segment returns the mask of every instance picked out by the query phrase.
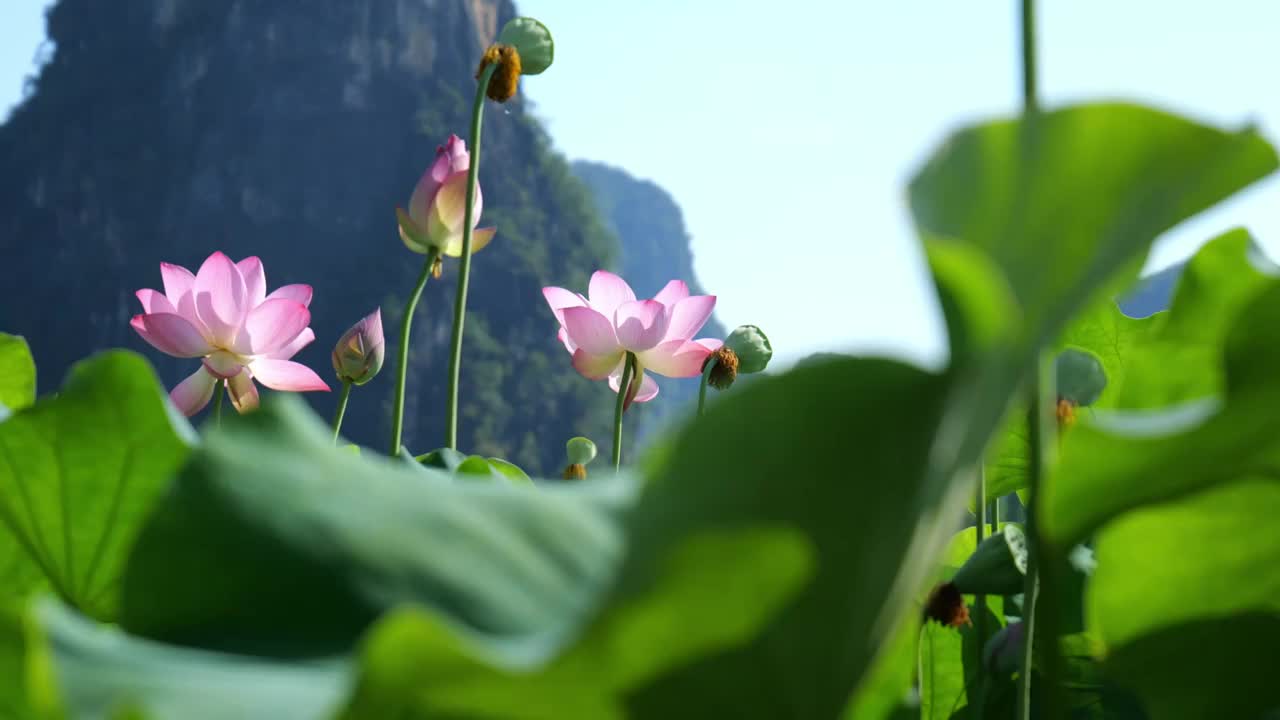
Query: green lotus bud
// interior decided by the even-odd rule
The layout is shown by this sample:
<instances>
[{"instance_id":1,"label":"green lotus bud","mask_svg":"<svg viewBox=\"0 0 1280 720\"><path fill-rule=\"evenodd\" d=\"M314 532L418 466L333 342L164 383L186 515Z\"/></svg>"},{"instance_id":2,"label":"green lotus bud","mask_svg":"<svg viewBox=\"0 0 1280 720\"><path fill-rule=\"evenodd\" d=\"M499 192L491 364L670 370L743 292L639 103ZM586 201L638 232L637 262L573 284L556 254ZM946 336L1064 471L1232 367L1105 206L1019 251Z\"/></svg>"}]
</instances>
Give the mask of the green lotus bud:
<instances>
[{"instance_id":1,"label":"green lotus bud","mask_svg":"<svg viewBox=\"0 0 1280 720\"><path fill-rule=\"evenodd\" d=\"M379 308L362 319L344 333L335 346L331 355L333 366L339 380L357 385L363 385L377 375L384 363L385 351L385 344Z\"/></svg>"},{"instance_id":2,"label":"green lotus bud","mask_svg":"<svg viewBox=\"0 0 1280 720\"><path fill-rule=\"evenodd\" d=\"M738 360L737 373L749 373L763 372L772 356L772 348L767 336L755 325L743 325L736 328L725 341L725 346L730 348L737 356Z\"/></svg>"},{"instance_id":3,"label":"green lotus bud","mask_svg":"<svg viewBox=\"0 0 1280 720\"><path fill-rule=\"evenodd\" d=\"M1066 400L1074 406L1089 406L1096 402L1107 385L1107 376L1101 361L1096 355L1089 351L1073 348L1067 348L1060 353L1055 360L1056 386L1059 399Z\"/></svg>"},{"instance_id":4,"label":"green lotus bud","mask_svg":"<svg viewBox=\"0 0 1280 720\"><path fill-rule=\"evenodd\" d=\"M1027 567L1027 541L1023 529L1017 525L1004 525L1001 531L983 540L956 574L952 581L962 593L972 594L1010 595L1022 591Z\"/></svg>"},{"instance_id":5,"label":"green lotus bud","mask_svg":"<svg viewBox=\"0 0 1280 720\"><path fill-rule=\"evenodd\" d=\"M570 464L585 465L589 464L597 455L597 449L594 443L589 439L585 437L574 437L567 442L566 447L568 460Z\"/></svg>"},{"instance_id":6,"label":"green lotus bud","mask_svg":"<svg viewBox=\"0 0 1280 720\"><path fill-rule=\"evenodd\" d=\"M554 42L548 28L540 22L530 17L517 17L508 22L502 30L497 40L498 43L514 47L520 59L520 73L526 75L536 75L542 73L552 64L554 56Z\"/></svg>"},{"instance_id":7,"label":"green lotus bud","mask_svg":"<svg viewBox=\"0 0 1280 720\"><path fill-rule=\"evenodd\" d=\"M1010 624L996 632L984 645L983 654L984 665L991 671L1000 674L1009 674L1017 669L1021 659L1020 654L1023 647L1025 626L1019 621Z\"/></svg>"}]
</instances>

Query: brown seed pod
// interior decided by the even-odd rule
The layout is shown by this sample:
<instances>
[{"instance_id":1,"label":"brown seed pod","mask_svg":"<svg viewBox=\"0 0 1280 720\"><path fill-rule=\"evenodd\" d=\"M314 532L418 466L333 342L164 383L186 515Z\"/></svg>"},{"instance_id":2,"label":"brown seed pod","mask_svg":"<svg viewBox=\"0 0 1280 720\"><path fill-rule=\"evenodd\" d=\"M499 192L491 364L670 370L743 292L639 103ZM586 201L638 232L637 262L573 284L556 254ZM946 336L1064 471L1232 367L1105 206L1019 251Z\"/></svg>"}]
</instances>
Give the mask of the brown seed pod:
<instances>
[{"instance_id":1,"label":"brown seed pod","mask_svg":"<svg viewBox=\"0 0 1280 720\"><path fill-rule=\"evenodd\" d=\"M1059 398L1057 403L1056 412L1059 429L1065 429L1070 427L1076 423L1076 403L1066 398Z\"/></svg>"},{"instance_id":2,"label":"brown seed pod","mask_svg":"<svg viewBox=\"0 0 1280 720\"><path fill-rule=\"evenodd\" d=\"M490 63L498 66L490 80L486 92L487 97L497 102L504 103L515 95L518 88L518 83L521 72L521 62L519 54L515 47L510 45L494 44L487 49L475 74L478 81Z\"/></svg>"},{"instance_id":3,"label":"brown seed pod","mask_svg":"<svg viewBox=\"0 0 1280 720\"><path fill-rule=\"evenodd\" d=\"M727 346L722 346L705 359L703 366L704 371L708 362L716 361L708 380L708 384L718 390L726 390L732 385L736 378L739 366L739 360L735 352Z\"/></svg>"},{"instance_id":4,"label":"brown seed pod","mask_svg":"<svg viewBox=\"0 0 1280 720\"><path fill-rule=\"evenodd\" d=\"M941 624L958 628L962 626L971 624L968 607L964 603L962 595L953 583L948 582L937 586L931 593L924 609L924 617L926 621L933 620Z\"/></svg>"},{"instance_id":5,"label":"brown seed pod","mask_svg":"<svg viewBox=\"0 0 1280 720\"><path fill-rule=\"evenodd\" d=\"M562 477L566 480L582 480L586 479L587 475L585 464L574 463L567 466L564 471Z\"/></svg>"}]
</instances>

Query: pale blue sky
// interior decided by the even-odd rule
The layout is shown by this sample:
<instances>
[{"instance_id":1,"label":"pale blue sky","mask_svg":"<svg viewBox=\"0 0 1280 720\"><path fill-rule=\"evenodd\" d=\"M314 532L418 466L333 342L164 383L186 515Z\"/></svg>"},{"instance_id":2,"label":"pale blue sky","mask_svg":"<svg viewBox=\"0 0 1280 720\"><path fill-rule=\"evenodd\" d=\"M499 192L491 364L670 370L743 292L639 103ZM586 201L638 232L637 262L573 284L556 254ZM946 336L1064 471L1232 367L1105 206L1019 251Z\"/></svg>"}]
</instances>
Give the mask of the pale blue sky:
<instances>
[{"instance_id":1,"label":"pale blue sky","mask_svg":"<svg viewBox=\"0 0 1280 720\"><path fill-rule=\"evenodd\" d=\"M697 273L709 291L719 295L718 314L725 324L757 323L769 334L783 364L820 349L885 352L932 364L945 358L943 331L904 204L904 183L934 145L956 124L1016 110L1017 88L1014 0L901 0L891 3L862 0L523 0L517 7L549 25L557 40L555 66L523 83L558 147L571 158L608 162L664 186L681 205L692 238ZM1280 4L1270 0L1124 0L1041 0L1041 87L1048 105L1092 99L1134 99L1226 126L1254 121L1273 142L1280 138L1279 42ZM1160 243L1149 266L1160 267L1181 258L1218 231L1240 223L1251 228L1274 257L1280 257L1280 181L1272 178L1239 198L1177 229ZM42 0L6 0L0 8L0 109L16 101L43 34Z\"/></svg>"}]
</instances>

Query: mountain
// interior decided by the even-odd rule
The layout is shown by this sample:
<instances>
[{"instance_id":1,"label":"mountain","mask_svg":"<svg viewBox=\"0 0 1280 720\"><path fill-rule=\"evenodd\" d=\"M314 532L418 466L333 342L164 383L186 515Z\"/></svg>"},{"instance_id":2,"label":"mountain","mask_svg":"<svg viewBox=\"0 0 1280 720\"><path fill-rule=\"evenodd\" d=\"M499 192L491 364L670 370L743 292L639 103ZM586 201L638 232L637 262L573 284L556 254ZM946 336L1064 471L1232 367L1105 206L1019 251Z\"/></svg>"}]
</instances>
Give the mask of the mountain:
<instances>
[{"instance_id":1,"label":"mountain","mask_svg":"<svg viewBox=\"0 0 1280 720\"><path fill-rule=\"evenodd\" d=\"M706 294L694 272L691 244L679 206L667 192L652 182L635 178L623 170L603 164L585 161L574 161L572 171L590 190L596 208L621 242L621 273L640 297L650 297L672 279L683 279L689 286L692 294ZM638 408L637 442L642 442L661 426L688 410L696 400L699 383L697 379L661 379L659 396ZM713 314L698 337L723 338L728 334Z\"/></svg>"},{"instance_id":2,"label":"mountain","mask_svg":"<svg viewBox=\"0 0 1280 720\"><path fill-rule=\"evenodd\" d=\"M332 379L328 353L343 330L380 304L388 338L388 362L381 376L353 393L343 434L381 451L386 441L401 308L420 270L422 258L407 251L397 237L395 213L450 132L466 136L474 72L483 48L515 11L510 0L382 0L374 2L151 0L59 0L47 13L47 33L56 50L0 133L0 256L4 257L4 282L0 284L0 330L27 336L41 370L41 392L55 390L71 363L97 350L121 345L147 354L169 387L194 370L196 361L167 358L145 344L129 327L138 287L161 287L161 260L196 268L212 251L263 258L270 288L297 281L315 286L312 326L319 339L295 358ZM519 98L506 106L488 105L480 177L485 202L483 224L499 228L494 243L474 257L463 369L460 450L510 458L531 472L558 475L567 437L587 434L607 451L613 396L601 383L586 382L572 370L539 292L544 284L584 288L593 269L613 266L619 247L584 189ZM456 261L448 261L442 280L429 282L414 324L405 444L419 454L442 444L447 348L456 278ZM325 417L333 412L335 396L313 393L307 397Z\"/></svg>"}]
</instances>

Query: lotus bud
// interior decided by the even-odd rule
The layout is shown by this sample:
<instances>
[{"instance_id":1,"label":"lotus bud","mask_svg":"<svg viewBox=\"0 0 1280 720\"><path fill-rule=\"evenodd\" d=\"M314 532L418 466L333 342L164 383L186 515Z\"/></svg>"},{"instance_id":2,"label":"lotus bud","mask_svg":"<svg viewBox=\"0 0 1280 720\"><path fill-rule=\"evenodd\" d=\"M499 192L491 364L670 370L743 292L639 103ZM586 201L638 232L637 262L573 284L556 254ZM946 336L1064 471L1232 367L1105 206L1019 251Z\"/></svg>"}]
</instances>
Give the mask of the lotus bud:
<instances>
[{"instance_id":1,"label":"lotus bud","mask_svg":"<svg viewBox=\"0 0 1280 720\"><path fill-rule=\"evenodd\" d=\"M1001 530L983 540L952 579L960 592L971 594L1011 595L1020 592L1023 588L1028 559L1027 539L1020 525L1009 524L1003 526Z\"/></svg>"},{"instance_id":2,"label":"lotus bud","mask_svg":"<svg viewBox=\"0 0 1280 720\"><path fill-rule=\"evenodd\" d=\"M772 356L772 348L767 336L755 325L742 325L737 328L726 338L724 346L730 348L737 356L738 361L737 372L749 374L763 371L767 366Z\"/></svg>"},{"instance_id":3,"label":"lotus bud","mask_svg":"<svg viewBox=\"0 0 1280 720\"><path fill-rule=\"evenodd\" d=\"M987 640L983 650L983 657L984 663L988 670L1000 674L1007 674L1016 670L1020 662L1020 652L1024 643L1025 626L1022 621L1011 623L998 631Z\"/></svg>"},{"instance_id":4,"label":"lotus bud","mask_svg":"<svg viewBox=\"0 0 1280 720\"><path fill-rule=\"evenodd\" d=\"M566 443L566 451L569 464L563 472L562 477L567 480L581 480L587 478L586 465L593 461L598 453L595 445L590 439L583 437L573 437Z\"/></svg>"},{"instance_id":5,"label":"lotus bud","mask_svg":"<svg viewBox=\"0 0 1280 720\"><path fill-rule=\"evenodd\" d=\"M385 354L385 343L379 308L352 326L340 339L333 350L332 359L333 365L339 379L345 383L363 385L377 375L383 365Z\"/></svg>"},{"instance_id":6,"label":"lotus bud","mask_svg":"<svg viewBox=\"0 0 1280 720\"><path fill-rule=\"evenodd\" d=\"M554 56L554 43L550 32L544 24L530 17L517 17L508 22L503 28L496 42L511 46L516 50L521 60L521 73L527 75L537 75L544 71L552 64Z\"/></svg>"},{"instance_id":7,"label":"lotus bud","mask_svg":"<svg viewBox=\"0 0 1280 720\"><path fill-rule=\"evenodd\" d=\"M1092 352L1068 347L1055 358L1055 384L1059 398L1070 402L1073 407L1088 407L1095 403L1107 386L1107 375L1100 359Z\"/></svg>"}]
</instances>

